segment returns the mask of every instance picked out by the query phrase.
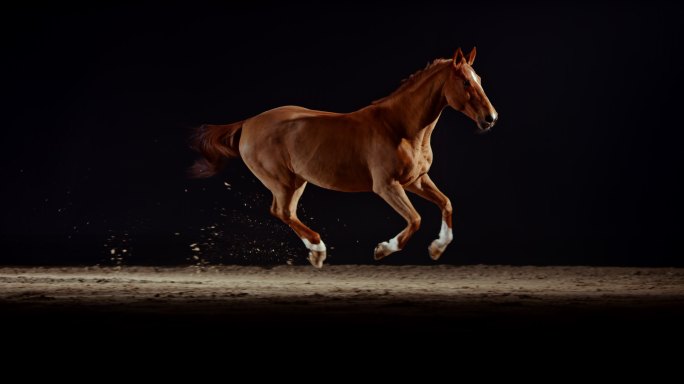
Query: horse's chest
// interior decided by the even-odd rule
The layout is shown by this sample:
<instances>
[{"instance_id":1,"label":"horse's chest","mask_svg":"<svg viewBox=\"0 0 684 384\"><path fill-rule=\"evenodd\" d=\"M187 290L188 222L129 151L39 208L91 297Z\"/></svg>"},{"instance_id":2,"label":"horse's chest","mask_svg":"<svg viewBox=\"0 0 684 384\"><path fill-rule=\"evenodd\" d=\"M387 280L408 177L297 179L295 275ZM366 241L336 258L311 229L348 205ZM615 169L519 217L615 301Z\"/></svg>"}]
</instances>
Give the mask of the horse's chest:
<instances>
[{"instance_id":1,"label":"horse's chest","mask_svg":"<svg viewBox=\"0 0 684 384\"><path fill-rule=\"evenodd\" d=\"M397 180L403 185L412 183L414 181L429 170L432 160L432 152L429 146L417 145L411 145L410 142L405 141L400 144L397 153Z\"/></svg>"}]
</instances>

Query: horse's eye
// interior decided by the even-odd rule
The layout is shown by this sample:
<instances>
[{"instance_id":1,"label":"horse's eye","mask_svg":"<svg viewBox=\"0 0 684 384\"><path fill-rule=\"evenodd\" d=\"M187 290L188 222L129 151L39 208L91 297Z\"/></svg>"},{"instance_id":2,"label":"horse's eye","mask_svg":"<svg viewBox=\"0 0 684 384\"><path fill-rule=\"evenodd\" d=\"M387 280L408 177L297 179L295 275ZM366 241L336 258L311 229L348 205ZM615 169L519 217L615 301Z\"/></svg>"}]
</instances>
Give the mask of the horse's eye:
<instances>
[{"instance_id":1,"label":"horse's eye","mask_svg":"<svg viewBox=\"0 0 684 384\"><path fill-rule=\"evenodd\" d=\"M464 88L467 88L471 86L469 85L471 85L469 80L465 80L464 83Z\"/></svg>"}]
</instances>

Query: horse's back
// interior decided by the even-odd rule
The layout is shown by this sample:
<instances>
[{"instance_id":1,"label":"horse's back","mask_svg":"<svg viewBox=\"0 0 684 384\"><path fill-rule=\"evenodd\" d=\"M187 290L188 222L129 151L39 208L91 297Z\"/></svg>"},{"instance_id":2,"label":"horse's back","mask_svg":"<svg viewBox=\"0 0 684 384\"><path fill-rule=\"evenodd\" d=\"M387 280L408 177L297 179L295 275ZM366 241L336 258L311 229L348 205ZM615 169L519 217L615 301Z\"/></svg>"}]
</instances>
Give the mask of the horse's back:
<instances>
[{"instance_id":1,"label":"horse's back","mask_svg":"<svg viewBox=\"0 0 684 384\"><path fill-rule=\"evenodd\" d=\"M299 135L309 136L316 133L312 132L312 128L320 134L320 128L325 127L330 128L345 125L345 114L323 111L314 110L298 106L283 106L266 111L247 120L243 126L243 133L247 138L263 144L267 141L286 136Z\"/></svg>"},{"instance_id":2,"label":"horse's back","mask_svg":"<svg viewBox=\"0 0 684 384\"><path fill-rule=\"evenodd\" d=\"M240 144L241 155L250 168L263 167L269 168L268 173L276 175L278 169L288 170L321 187L332 189L351 191L369 190L371 183L365 156L367 137L361 134L361 126L354 118L347 114L313 110L297 106L284 106L267 111L248 120L243 127L243 132Z\"/></svg>"},{"instance_id":3,"label":"horse's back","mask_svg":"<svg viewBox=\"0 0 684 384\"><path fill-rule=\"evenodd\" d=\"M333 112L314 110L299 106L282 106L264 112L252 118L252 119L260 121L266 120L272 122L282 122L296 120L298 119L322 116L339 116L343 114Z\"/></svg>"}]
</instances>

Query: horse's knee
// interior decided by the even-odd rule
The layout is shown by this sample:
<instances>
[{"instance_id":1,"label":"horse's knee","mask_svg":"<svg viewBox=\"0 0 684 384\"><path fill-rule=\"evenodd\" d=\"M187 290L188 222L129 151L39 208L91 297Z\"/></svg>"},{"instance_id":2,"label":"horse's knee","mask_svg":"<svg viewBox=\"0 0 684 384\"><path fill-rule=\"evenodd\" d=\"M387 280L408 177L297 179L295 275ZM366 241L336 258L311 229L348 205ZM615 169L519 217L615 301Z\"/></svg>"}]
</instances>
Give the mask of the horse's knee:
<instances>
[{"instance_id":1,"label":"horse's knee","mask_svg":"<svg viewBox=\"0 0 684 384\"><path fill-rule=\"evenodd\" d=\"M447 198L446 203L443 208L444 217L445 216L451 216L453 212L452 205L449 199L448 200Z\"/></svg>"},{"instance_id":2,"label":"horse's knee","mask_svg":"<svg viewBox=\"0 0 684 384\"><path fill-rule=\"evenodd\" d=\"M416 231L420 228L421 222L421 218L420 216L416 216L412 218L411 218L409 222L409 229L411 232L415 232Z\"/></svg>"}]
</instances>

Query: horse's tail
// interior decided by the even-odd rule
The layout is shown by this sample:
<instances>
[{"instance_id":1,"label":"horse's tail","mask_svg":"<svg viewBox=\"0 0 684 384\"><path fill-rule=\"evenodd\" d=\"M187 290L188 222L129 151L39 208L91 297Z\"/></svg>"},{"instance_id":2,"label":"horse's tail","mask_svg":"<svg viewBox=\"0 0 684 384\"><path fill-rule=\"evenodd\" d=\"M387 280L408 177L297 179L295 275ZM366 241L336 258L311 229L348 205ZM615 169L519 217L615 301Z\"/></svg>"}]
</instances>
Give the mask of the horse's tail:
<instances>
[{"instance_id":1,"label":"horse's tail","mask_svg":"<svg viewBox=\"0 0 684 384\"><path fill-rule=\"evenodd\" d=\"M244 121L234 123L225 125L213 125L205 124L195 129L191 139L191 148L199 152L203 157L197 160L189 170L190 177L197 178L203 178L210 177L216 174L223 166L225 158L234 158L240 156L238 147L240 142L241 130Z\"/></svg>"}]
</instances>

